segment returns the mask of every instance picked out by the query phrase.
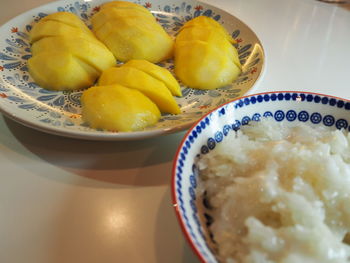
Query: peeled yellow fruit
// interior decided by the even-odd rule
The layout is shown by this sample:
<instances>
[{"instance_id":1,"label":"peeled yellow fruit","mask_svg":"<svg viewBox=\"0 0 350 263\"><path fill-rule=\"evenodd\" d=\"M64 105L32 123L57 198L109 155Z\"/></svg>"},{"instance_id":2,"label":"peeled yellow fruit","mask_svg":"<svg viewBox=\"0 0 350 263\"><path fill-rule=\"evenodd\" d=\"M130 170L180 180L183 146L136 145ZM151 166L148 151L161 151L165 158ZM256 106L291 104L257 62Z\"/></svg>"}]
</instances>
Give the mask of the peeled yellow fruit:
<instances>
[{"instance_id":1,"label":"peeled yellow fruit","mask_svg":"<svg viewBox=\"0 0 350 263\"><path fill-rule=\"evenodd\" d=\"M153 15L145 8L143 6L127 2L124 2L120 1L118 2L110 2L106 3L103 5L103 9L108 9L108 12L106 11L96 14L93 18L94 23L93 25L94 31L97 31L104 26L104 24L116 18L122 17L126 18L127 17L135 19L139 19L143 17L147 17L153 19L154 19Z\"/></svg>"},{"instance_id":2,"label":"peeled yellow fruit","mask_svg":"<svg viewBox=\"0 0 350 263\"><path fill-rule=\"evenodd\" d=\"M240 69L241 66L236 48L232 45L230 41L227 41L226 37L223 38L221 33L215 28L206 28L199 26L195 26L191 27L187 27L181 30L181 34L177 35L176 42L188 41L197 40L203 41L209 44L218 48L220 53L228 55Z\"/></svg>"},{"instance_id":3,"label":"peeled yellow fruit","mask_svg":"<svg viewBox=\"0 0 350 263\"><path fill-rule=\"evenodd\" d=\"M141 5L133 3L126 1L111 1L113 2L108 2L103 5L103 8L111 8L115 7L121 10L130 9L135 9L141 12L144 12L145 14L152 15L148 10Z\"/></svg>"},{"instance_id":4,"label":"peeled yellow fruit","mask_svg":"<svg viewBox=\"0 0 350 263\"><path fill-rule=\"evenodd\" d=\"M124 62L133 59L144 59L154 63L170 58L173 54L173 48L174 44L173 40L157 22L151 13L147 9L140 5L134 3L121 1L114 1L102 5L101 10L92 17L93 30L97 37L110 49L117 59Z\"/></svg>"},{"instance_id":5,"label":"peeled yellow fruit","mask_svg":"<svg viewBox=\"0 0 350 263\"><path fill-rule=\"evenodd\" d=\"M182 81L186 85L193 88L202 89L213 89L232 83L235 78L239 75L241 71L239 67L231 60L229 56L220 55L220 49L203 41L193 40L194 41L178 42L175 55L175 71L177 75Z\"/></svg>"},{"instance_id":6,"label":"peeled yellow fruit","mask_svg":"<svg viewBox=\"0 0 350 263\"><path fill-rule=\"evenodd\" d=\"M32 46L32 52L34 55L42 53L53 52L51 53L60 52L70 54L82 63L84 63L91 67L96 71L98 75L104 70L114 65L115 65L115 60L111 54L112 53L106 52L106 47L101 43L93 40L75 36L57 36L55 37L50 37L44 38L39 41L35 42ZM53 47L55 47L55 52L52 51Z\"/></svg>"},{"instance_id":7,"label":"peeled yellow fruit","mask_svg":"<svg viewBox=\"0 0 350 263\"><path fill-rule=\"evenodd\" d=\"M31 29L30 34L30 42L32 43L37 41L44 37L55 36L61 36L63 35L68 36L72 36L83 35L83 36L95 38L93 34L87 26L77 17L73 14L68 12L58 12L49 15L43 18Z\"/></svg>"},{"instance_id":8,"label":"peeled yellow fruit","mask_svg":"<svg viewBox=\"0 0 350 263\"><path fill-rule=\"evenodd\" d=\"M118 84L134 89L138 90L144 94L154 102L159 108L161 112L167 113L176 114L180 113L180 109L176 101L166 86L160 81L146 73L140 70L133 67L125 66L119 67L113 67L108 69L103 72L99 79L98 85L105 85Z\"/></svg>"},{"instance_id":9,"label":"peeled yellow fruit","mask_svg":"<svg viewBox=\"0 0 350 263\"><path fill-rule=\"evenodd\" d=\"M144 60L132 60L127 63L119 67L112 67L104 71L100 77L98 82L99 86L96 86L84 91L81 100L83 108L82 113L83 119L93 128L98 128L119 131L134 131L141 130L148 126L155 124L160 118L160 111L167 113L177 114L180 113L180 109L173 96L171 90L181 95L181 90L176 80L169 71Z\"/></svg>"},{"instance_id":10,"label":"peeled yellow fruit","mask_svg":"<svg viewBox=\"0 0 350 263\"><path fill-rule=\"evenodd\" d=\"M30 33L32 57L28 61L28 65L29 71L34 80L41 86L48 89L57 90L73 90L91 86L96 80L103 70L116 65L116 61L112 53L108 50L104 44L100 42L80 19L72 13L64 12L59 12L47 16L39 21L33 28Z\"/></svg>"},{"instance_id":11,"label":"peeled yellow fruit","mask_svg":"<svg viewBox=\"0 0 350 263\"><path fill-rule=\"evenodd\" d=\"M181 31L186 28L194 27L212 30L212 28L216 32L220 34L225 38L232 44L236 43L236 42L228 33L225 28L212 18L205 16L199 16L187 22L180 30Z\"/></svg>"},{"instance_id":12,"label":"peeled yellow fruit","mask_svg":"<svg viewBox=\"0 0 350 263\"><path fill-rule=\"evenodd\" d=\"M230 84L238 77L241 72L241 65L239 61L238 52L231 43L232 39L223 27L214 20L208 17L200 16L186 23L181 30L176 39L175 50L175 73L180 80L186 85L193 88L202 89L215 89Z\"/></svg>"},{"instance_id":13,"label":"peeled yellow fruit","mask_svg":"<svg viewBox=\"0 0 350 263\"><path fill-rule=\"evenodd\" d=\"M124 67L129 66L137 69L142 71L163 82L172 94L172 95L177 96L182 96L182 94L181 89L179 84L172 74L166 69L149 62L145 60L131 60L129 61L122 66Z\"/></svg>"},{"instance_id":14,"label":"peeled yellow fruit","mask_svg":"<svg viewBox=\"0 0 350 263\"><path fill-rule=\"evenodd\" d=\"M131 89L117 84L104 86L94 86L84 91L81 98L82 106L82 118L93 128L98 128L107 130L124 132L141 130L148 126L156 124L160 117L160 112L156 105L148 98L139 91L135 89Z\"/></svg>"},{"instance_id":15,"label":"peeled yellow fruit","mask_svg":"<svg viewBox=\"0 0 350 263\"><path fill-rule=\"evenodd\" d=\"M45 88L57 90L70 89L74 89L77 87L85 87L90 86L95 80L97 74L95 73L93 68L87 68L90 70L87 70L82 62L74 57L73 55L66 52L57 52L53 53L43 52L36 55L28 62L30 73L34 80L41 86ZM49 64L47 60L49 56L50 60ZM86 67L90 67L87 64Z\"/></svg>"}]
</instances>

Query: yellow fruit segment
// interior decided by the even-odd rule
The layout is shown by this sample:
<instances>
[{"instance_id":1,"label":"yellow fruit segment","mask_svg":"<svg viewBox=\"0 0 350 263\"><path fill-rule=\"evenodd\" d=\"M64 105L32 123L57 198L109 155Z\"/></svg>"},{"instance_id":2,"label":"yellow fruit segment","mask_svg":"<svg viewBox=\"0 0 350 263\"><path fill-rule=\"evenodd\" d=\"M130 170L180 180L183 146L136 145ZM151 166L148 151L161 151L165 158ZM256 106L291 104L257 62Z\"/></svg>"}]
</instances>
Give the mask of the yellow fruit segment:
<instances>
[{"instance_id":1,"label":"yellow fruit segment","mask_svg":"<svg viewBox=\"0 0 350 263\"><path fill-rule=\"evenodd\" d=\"M117 24L113 21L106 22L96 33L96 36L108 47L118 60L125 62L131 59L144 59L154 63L168 58L172 56L173 48L173 40L162 31L163 29L157 24L153 25L146 21L141 25L138 20L120 19ZM150 32L152 32L152 36L150 36Z\"/></svg>"},{"instance_id":2,"label":"yellow fruit segment","mask_svg":"<svg viewBox=\"0 0 350 263\"><path fill-rule=\"evenodd\" d=\"M191 27L200 27L206 29L213 29L220 34L230 42L230 43L235 44L236 42L229 34L225 28L212 18L205 16L199 16L184 24L180 31L180 33L183 29Z\"/></svg>"},{"instance_id":3,"label":"yellow fruit segment","mask_svg":"<svg viewBox=\"0 0 350 263\"><path fill-rule=\"evenodd\" d=\"M239 59L237 50L234 47L226 38L223 38L219 31L213 28L207 28L192 26L194 27L188 27L183 29L176 39L176 43L183 41L189 41L196 40L203 41L209 43L217 48L221 53L226 54L230 57L239 68L241 68L241 65Z\"/></svg>"},{"instance_id":4,"label":"yellow fruit segment","mask_svg":"<svg viewBox=\"0 0 350 263\"><path fill-rule=\"evenodd\" d=\"M61 36L59 37L52 37L44 38L39 41L35 42L32 46L32 53L36 55L42 52L53 52L52 48L55 47L55 52L59 51L68 53L84 61L96 69L97 75L95 78L96 79L102 71L116 64L113 55L109 52L105 52L106 48L100 42L96 41L92 41L88 39L80 37L75 36ZM63 67L62 69L56 69L61 70L66 71Z\"/></svg>"},{"instance_id":5,"label":"yellow fruit segment","mask_svg":"<svg viewBox=\"0 0 350 263\"><path fill-rule=\"evenodd\" d=\"M146 14L151 14L146 8L138 4L130 2L124 1L113 1L111 2L106 3L101 7L101 11L102 9L117 8L122 10L125 9L131 9L135 10L135 9L141 12L148 13Z\"/></svg>"},{"instance_id":6,"label":"yellow fruit segment","mask_svg":"<svg viewBox=\"0 0 350 263\"><path fill-rule=\"evenodd\" d=\"M53 13L41 19L38 23L43 23L49 21L56 21L61 23L62 24L70 25L71 26L81 30L86 33L93 36L93 34L90 30L75 14L68 12L55 12L57 13Z\"/></svg>"},{"instance_id":7,"label":"yellow fruit segment","mask_svg":"<svg viewBox=\"0 0 350 263\"><path fill-rule=\"evenodd\" d=\"M148 126L153 125L159 120L160 116L159 110L153 102L139 91L135 89L131 89L123 86L115 84L116 85L100 86L95 86L84 91L81 98L82 106L82 118L93 128L105 129L105 130L125 132L141 130Z\"/></svg>"},{"instance_id":8,"label":"yellow fruit segment","mask_svg":"<svg viewBox=\"0 0 350 263\"><path fill-rule=\"evenodd\" d=\"M237 51L232 44L232 39L224 28L217 22L211 18L203 16L199 16L191 20L184 25L176 38L175 51L175 74L184 84L192 88L203 89L215 89L232 83L238 77L241 72L241 66Z\"/></svg>"},{"instance_id":9,"label":"yellow fruit segment","mask_svg":"<svg viewBox=\"0 0 350 263\"><path fill-rule=\"evenodd\" d=\"M56 21L48 20L44 23L40 23L40 26L36 26L31 30L30 35L30 42L33 43L37 41L47 37L60 36L72 36L85 37L88 39L90 39L94 37L93 35L87 34L83 31L78 28L72 26L67 24L63 24L63 23Z\"/></svg>"},{"instance_id":10,"label":"yellow fruit segment","mask_svg":"<svg viewBox=\"0 0 350 263\"><path fill-rule=\"evenodd\" d=\"M66 52L58 52L53 53L51 52L42 52L28 60L28 64L29 72L38 85L44 88L56 90L70 90L90 86L94 83L96 76L96 72L89 72L85 69L80 60L78 60L70 54Z\"/></svg>"},{"instance_id":11,"label":"yellow fruit segment","mask_svg":"<svg viewBox=\"0 0 350 263\"><path fill-rule=\"evenodd\" d=\"M179 84L172 74L166 69L149 62L145 60L131 60L126 63L122 66L125 67L127 66L135 68L144 72L150 75L160 81L162 81L172 94L172 95L177 96L182 96L182 94L181 89Z\"/></svg>"},{"instance_id":12,"label":"yellow fruit segment","mask_svg":"<svg viewBox=\"0 0 350 263\"><path fill-rule=\"evenodd\" d=\"M175 51L175 73L182 81L186 85L193 88L202 89L213 89L230 84L240 74L241 70L230 58L224 54L220 53L220 50L214 46L202 41L195 40L191 41L184 41L177 43L177 47Z\"/></svg>"},{"instance_id":13,"label":"yellow fruit segment","mask_svg":"<svg viewBox=\"0 0 350 263\"><path fill-rule=\"evenodd\" d=\"M82 21L78 17L73 14L65 12L59 12L47 16L39 21L32 29L30 33L32 57L28 61L28 65L29 71L34 80L41 86L48 89L57 90L74 90L92 86L102 71L116 65L116 61L112 53L108 50L104 44L99 41Z\"/></svg>"},{"instance_id":14,"label":"yellow fruit segment","mask_svg":"<svg viewBox=\"0 0 350 263\"><path fill-rule=\"evenodd\" d=\"M144 59L154 63L170 58L173 55L174 41L156 21L152 14L145 8L140 5L128 2L118 1L103 4L99 12L95 14L92 18L93 31L98 38L109 48L117 59L124 62L133 59Z\"/></svg>"},{"instance_id":15,"label":"yellow fruit segment","mask_svg":"<svg viewBox=\"0 0 350 263\"><path fill-rule=\"evenodd\" d=\"M166 113L176 114L180 113L180 109L176 101L166 86L160 81L147 74L142 71L135 68L122 66L120 67L116 67L110 68L104 71L99 79L98 84L103 85L119 84L130 88L138 90L152 100L159 108L161 112Z\"/></svg>"},{"instance_id":16,"label":"yellow fruit segment","mask_svg":"<svg viewBox=\"0 0 350 263\"><path fill-rule=\"evenodd\" d=\"M152 14L146 9L141 6L141 7L142 8L138 9L132 7L126 8L122 7L116 8L106 8L109 6L115 6L113 5L107 5L115 2L111 2L103 5L103 8L99 11L101 12L96 13L93 18L94 22L94 31L98 31L106 22L114 20L116 23L120 17L124 17L124 19L129 16L129 20L142 19L148 20L152 22L156 21L155 20ZM124 11L127 10L127 12Z\"/></svg>"}]
</instances>

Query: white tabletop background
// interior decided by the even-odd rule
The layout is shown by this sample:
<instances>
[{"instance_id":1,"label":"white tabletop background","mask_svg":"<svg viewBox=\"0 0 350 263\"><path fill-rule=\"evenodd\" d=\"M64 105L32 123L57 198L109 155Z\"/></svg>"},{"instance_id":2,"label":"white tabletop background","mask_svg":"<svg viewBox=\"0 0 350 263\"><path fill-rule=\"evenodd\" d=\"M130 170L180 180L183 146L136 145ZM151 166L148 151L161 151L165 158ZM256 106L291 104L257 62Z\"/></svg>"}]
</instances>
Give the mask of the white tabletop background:
<instances>
[{"instance_id":1,"label":"white tabletop background","mask_svg":"<svg viewBox=\"0 0 350 263\"><path fill-rule=\"evenodd\" d=\"M199 262L183 237L172 207L170 186L172 161L184 132L152 139L130 142L94 142L75 140L45 134L25 127L12 121L0 114L0 263L73 263L157 262L166 263ZM283 90L299 90L323 93L350 99L350 4L338 5L322 3L315 0L226 0L210 1L206 2L223 9L238 17L254 30L262 42L266 55L265 72L252 92ZM0 0L0 25L23 12L48 2L50 0Z\"/></svg>"}]
</instances>

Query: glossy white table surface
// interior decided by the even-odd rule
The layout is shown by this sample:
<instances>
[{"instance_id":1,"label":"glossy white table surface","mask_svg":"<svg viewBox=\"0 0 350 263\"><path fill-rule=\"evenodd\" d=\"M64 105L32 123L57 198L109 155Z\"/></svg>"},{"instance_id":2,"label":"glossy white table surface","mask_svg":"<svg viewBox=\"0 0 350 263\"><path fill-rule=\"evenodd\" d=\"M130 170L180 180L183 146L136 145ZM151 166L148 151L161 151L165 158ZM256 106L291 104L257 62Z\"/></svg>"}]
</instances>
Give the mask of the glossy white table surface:
<instances>
[{"instance_id":1,"label":"glossy white table surface","mask_svg":"<svg viewBox=\"0 0 350 263\"><path fill-rule=\"evenodd\" d=\"M170 187L172 160L184 132L143 141L127 142L94 142L75 140L49 135L27 128L0 115L0 263L31 263L150 262L173 263L198 261L183 237L171 204ZM242 20L254 30L262 41L266 54L265 72L253 92L280 90L302 90L329 94L350 99L350 6L326 4L313 0L223 0L207 2L226 10ZM48 0L0 0L0 24L25 11L48 2Z\"/></svg>"}]
</instances>

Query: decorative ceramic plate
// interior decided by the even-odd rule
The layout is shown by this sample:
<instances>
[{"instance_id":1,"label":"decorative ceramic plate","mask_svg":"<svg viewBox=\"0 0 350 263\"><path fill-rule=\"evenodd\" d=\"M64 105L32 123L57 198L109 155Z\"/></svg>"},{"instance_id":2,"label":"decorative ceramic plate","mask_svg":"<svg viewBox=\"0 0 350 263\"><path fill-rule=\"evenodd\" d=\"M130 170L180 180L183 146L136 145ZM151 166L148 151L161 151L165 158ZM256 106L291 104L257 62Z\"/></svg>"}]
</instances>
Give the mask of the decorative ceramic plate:
<instances>
[{"instance_id":1,"label":"decorative ceramic plate","mask_svg":"<svg viewBox=\"0 0 350 263\"><path fill-rule=\"evenodd\" d=\"M198 174L197 161L200 156L207 154L220 144L227 143L226 136L252 121L258 121L265 116L277 122L282 122L289 126L295 126L299 123L305 123L311 126L325 126L331 129L342 129L350 133L350 100L320 94L304 92L288 92L284 91L250 95L240 98L219 107L200 119L195 125L191 127L181 142L176 155L173 166L172 189L173 204L181 226L185 236L201 261L208 263L216 263L220 262L217 258L217 248L215 244L215 238L208 227L215 219L211 218L208 212L210 208L204 197L197 194L199 176Z\"/></svg>"},{"instance_id":2,"label":"decorative ceramic plate","mask_svg":"<svg viewBox=\"0 0 350 263\"><path fill-rule=\"evenodd\" d=\"M263 70L264 56L260 41L249 27L233 16L217 8L201 3L189 0L185 1L171 0L137 1L137 3L143 5L153 13L157 20L171 35L175 35L179 28L187 21L200 15L209 16L221 23L237 41L236 47L239 53L239 57L243 66L243 71L237 80L231 85L219 89L207 91L193 89L182 86L183 97L176 98L181 110L181 115L163 115L156 125L139 132L114 132L92 129L82 121L80 99L81 91L49 91L38 86L28 74L27 61L31 56L28 34L34 24L47 15L59 11L68 11L76 14L90 27L90 17L99 10L99 6L107 1L101 0L68 0L54 2L31 10L11 20L0 28L0 33L2 37L0 41L0 108L1 112L13 119L27 126L46 132L63 136L85 139L102 140L128 140L139 139L179 131L187 128L209 111L216 107L244 94L253 87ZM173 71L173 61L167 61L159 64Z\"/></svg>"}]
</instances>

